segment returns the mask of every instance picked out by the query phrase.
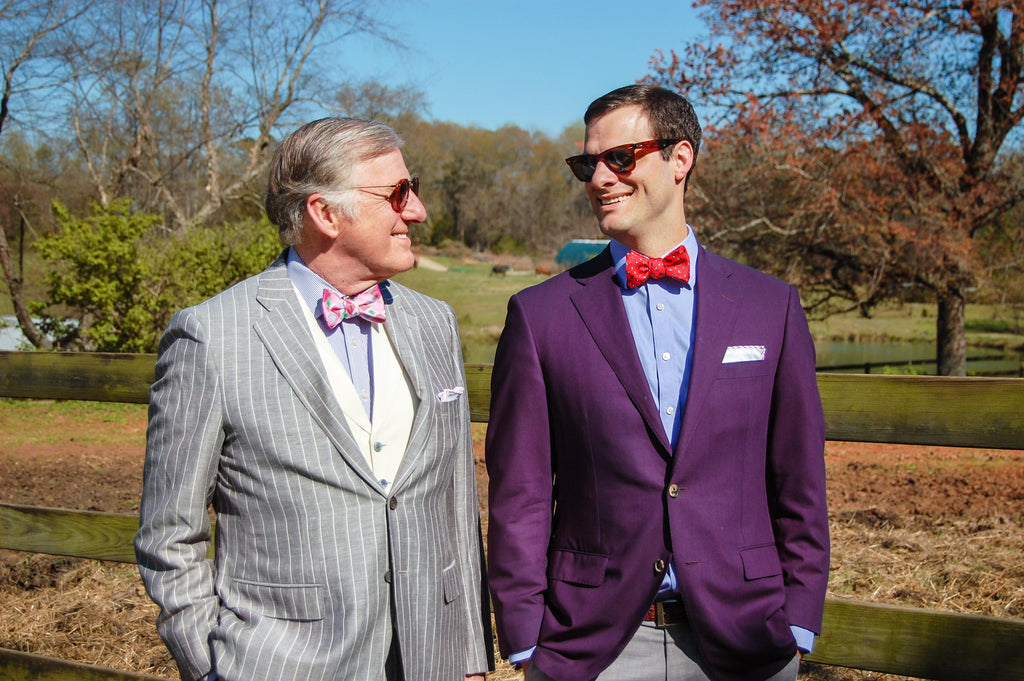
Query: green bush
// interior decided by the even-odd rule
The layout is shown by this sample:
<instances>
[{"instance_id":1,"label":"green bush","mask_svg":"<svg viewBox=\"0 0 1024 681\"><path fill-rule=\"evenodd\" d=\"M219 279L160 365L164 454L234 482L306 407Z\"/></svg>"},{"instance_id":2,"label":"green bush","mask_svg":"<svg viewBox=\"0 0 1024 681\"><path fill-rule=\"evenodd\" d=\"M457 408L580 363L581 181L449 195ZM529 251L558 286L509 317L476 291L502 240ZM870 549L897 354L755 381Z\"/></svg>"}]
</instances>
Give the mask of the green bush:
<instances>
[{"instance_id":1,"label":"green bush","mask_svg":"<svg viewBox=\"0 0 1024 681\"><path fill-rule=\"evenodd\" d=\"M38 241L36 246L50 268L46 275L47 301L33 304L33 311L41 320L40 327L54 339L57 346L71 349L118 352L153 352L172 313L178 309L196 303L265 268L280 251L276 230L265 220L222 225L215 228L193 228L173 235L164 231L160 216L132 212L130 200L119 200L106 207L93 205L90 216L78 220L60 202L53 205L59 229Z\"/></svg>"}]
</instances>

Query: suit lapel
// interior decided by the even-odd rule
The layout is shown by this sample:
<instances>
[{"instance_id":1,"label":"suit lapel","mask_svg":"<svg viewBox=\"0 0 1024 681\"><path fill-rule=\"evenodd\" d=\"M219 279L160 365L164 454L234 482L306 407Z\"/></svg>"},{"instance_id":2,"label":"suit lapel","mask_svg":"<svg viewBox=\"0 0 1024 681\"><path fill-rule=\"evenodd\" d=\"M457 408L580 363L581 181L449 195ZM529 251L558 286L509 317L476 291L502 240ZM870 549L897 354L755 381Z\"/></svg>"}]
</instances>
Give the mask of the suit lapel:
<instances>
[{"instance_id":1,"label":"suit lapel","mask_svg":"<svg viewBox=\"0 0 1024 681\"><path fill-rule=\"evenodd\" d=\"M350 432L320 359L287 272L284 260L279 259L261 275L257 300L267 311L253 323L254 330L265 346L282 375L292 388L297 398L326 433L331 442L351 468L372 486L378 487L375 477Z\"/></svg>"},{"instance_id":2,"label":"suit lapel","mask_svg":"<svg viewBox=\"0 0 1024 681\"><path fill-rule=\"evenodd\" d=\"M694 336L693 360L686 405L676 450L680 452L686 451L696 423L701 419L707 395L717 375L737 319L739 291L732 277L732 266L727 260L708 252L701 246L699 257L699 272L696 287L696 312L695 316L696 332Z\"/></svg>"},{"instance_id":3,"label":"suit lapel","mask_svg":"<svg viewBox=\"0 0 1024 681\"><path fill-rule=\"evenodd\" d=\"M581 286L570 297L590 334L634 405L661 445L659 449L664 457L670 457L670 446L636 350L622 300L621 289L615 278L610 252L607 248L601 255L578 268L573 275Z\"/></svg>"}]
</instances>

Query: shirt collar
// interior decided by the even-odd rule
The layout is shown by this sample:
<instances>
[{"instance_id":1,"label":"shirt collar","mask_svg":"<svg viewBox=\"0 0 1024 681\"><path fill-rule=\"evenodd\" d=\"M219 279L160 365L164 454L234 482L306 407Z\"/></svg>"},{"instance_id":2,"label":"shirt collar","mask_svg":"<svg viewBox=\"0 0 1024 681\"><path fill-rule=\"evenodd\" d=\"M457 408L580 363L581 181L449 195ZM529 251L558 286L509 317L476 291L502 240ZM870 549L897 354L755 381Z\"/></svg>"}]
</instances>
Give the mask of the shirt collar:
<instances>
[{"instance_id":1,"label":"shirt collar","mask_svg":"<svg viewBox=\"0 0 1024 681\"><path fill-rule=\"evenodd\" d=\"M694 230L688 225L688 232L685 238L660 256L663 257L674 250L680 245L684 246L689 257L690 265L690 274L689 285L692 291L695 286L697 277L697 260L699 249ZM614 239L610 239L610 248L616 275L621 286L624 290L628 290L625 285L626 277L626 257L630 249Z\"/></svg>"},{"instance_id":2,"label":"shirt collar","mask_svg":"<svg viewBox=\"0 0 1024 681\"><path fill-rule=\"evenodd\" d=\"M322 316L321 302L323 298L323 289L327 288L336 294L341 295L337 290L309 268L293 248L289 248L286 258L286 266L288 275L303 302L312 313L315 319Z\"/></svg>"}]
</instances>

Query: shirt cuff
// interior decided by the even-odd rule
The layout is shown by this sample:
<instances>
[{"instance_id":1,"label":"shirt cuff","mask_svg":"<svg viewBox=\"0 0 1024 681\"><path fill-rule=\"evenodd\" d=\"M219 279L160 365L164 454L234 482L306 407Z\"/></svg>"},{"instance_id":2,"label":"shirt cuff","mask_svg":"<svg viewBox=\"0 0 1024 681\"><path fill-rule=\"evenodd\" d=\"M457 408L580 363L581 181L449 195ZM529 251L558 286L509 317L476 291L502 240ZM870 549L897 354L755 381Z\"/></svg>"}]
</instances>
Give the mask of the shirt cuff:
<instances>
[{"instance_id":1,"label":"shirt cuff","mask_svg":"<svg viewBox=\"0 0 1024 681\"><path fill-rule=\"evenodd\" d=\"M815 638L814 632L795 625L791 625L791 630L796 641L797 646L803 653L811 653L813 650Z\"/></svg>"},{"instance_id":2,"label":"shirt cuff","mask_svg":"<svg viewBox=\"0 0 1024 681\"><path fill-rule=\"evenodd\" d=\"M508 657L510 664L520 664L525 661L528 661L532 656L536 648L536 645L525 650L514 653Z\"/></svg>"}]
</instances>

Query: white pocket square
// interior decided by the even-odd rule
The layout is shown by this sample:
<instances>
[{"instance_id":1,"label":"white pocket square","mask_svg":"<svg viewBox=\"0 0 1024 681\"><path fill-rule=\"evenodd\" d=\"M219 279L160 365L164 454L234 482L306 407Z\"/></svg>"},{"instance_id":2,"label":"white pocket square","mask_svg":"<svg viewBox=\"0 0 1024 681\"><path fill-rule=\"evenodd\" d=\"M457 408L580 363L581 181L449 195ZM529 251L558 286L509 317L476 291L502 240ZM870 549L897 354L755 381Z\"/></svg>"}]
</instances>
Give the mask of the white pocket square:
<instances>
[{"instance_id":1,"label":"white pocket square","mask_svg":"<svg viewBox=\"0 0 1024 681\"><path fill-rule=\"evenodd\" d=\"M741 345L727 347L722 364L757 361L763 361L766 356L766 348L762 345Z\"/></svg>"},{"instance_id":2,"label":"white pocket square","mask_svg":"<svg viewBox=\"0 0 1024 681\"><path fill-rule=\"evenodd\" d=\"M464 394L466 388L459 386L447 388L438 393L437 397L441 403L454 401Z\"/></svg>"}]
</instances>

